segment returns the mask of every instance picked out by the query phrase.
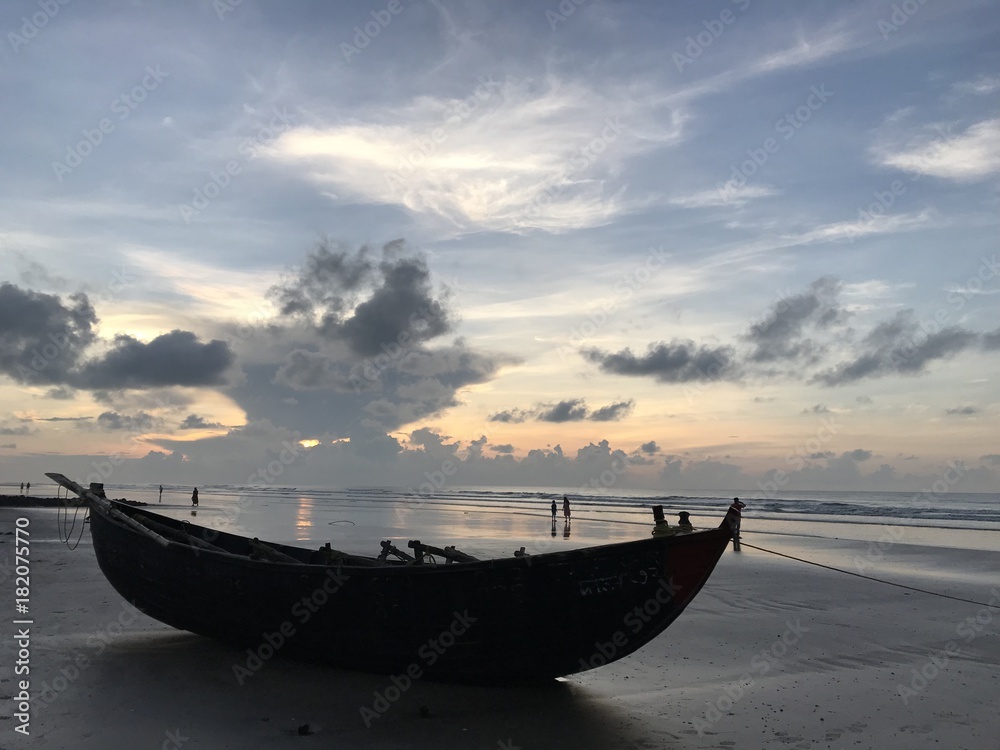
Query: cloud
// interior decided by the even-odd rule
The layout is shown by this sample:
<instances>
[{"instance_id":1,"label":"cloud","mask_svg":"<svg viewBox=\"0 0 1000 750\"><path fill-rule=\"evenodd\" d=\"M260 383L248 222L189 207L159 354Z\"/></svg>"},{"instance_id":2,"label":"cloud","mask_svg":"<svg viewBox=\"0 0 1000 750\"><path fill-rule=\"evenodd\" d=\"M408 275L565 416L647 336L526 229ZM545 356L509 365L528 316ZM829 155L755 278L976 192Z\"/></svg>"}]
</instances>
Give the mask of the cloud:
<instances>
[{"instance_id":1,"label":"cloud","mask_svg":"<svg viewBox=\"0 0 1000 750\"><path fill-rule=\"evenodd\" d=\"M70 388L97 389L141 389L159 386L193 386L218 385L224 382L223 374L233 362L234 356L226 343L217 340L202 344L192 332L176 330L144 343L128 335L117 335L107 352L85 361L85 353L98 342L94 331L98 319L87 296L82 293L70 294L68 307L59 297L21 289L5 282L0 287L0 372L22 383L59 385L48 392L52 398L69 399L74 396Z\"/></svg>"},{"instance_id":2,"label":"cloud","mask_svg":"<svg viewBox=\"0 0 1000 750\"><path fill-rule=\"evenodd\" d=\"M984 463L1000 466L1000 454L986 454L979 457Z\"/></svg>"},{"instance_id":3,"label":"cloud","mask_svg":"<svg viewBox=\"0 0 1000 750\"><path fill-rule=\"evenodd\" d=\"M670 199L668 203L684 208L700 208L726 206L741 206L754 199L769 197L780 194L780 191L770 186L745 184L741 186L728 182L721 187L702 191L682 196L676 196Z\"/></svg>"},{"instance_id":4,"label":"cloud","mask_svg":"<svg viewBox=\"0 0 1000 750\"><path fill-rule=\"evenodd\" d=\"M649 455L653 455L659 452L660 448L655 441L650 441L640 445L640 451Z\"/></svg>"},{"instance_id":5,"label":"cloud","mask_svg":"<svg viewBox=\"0 0 1000 750\"><path fill-rule=\"evenodd\" d=\"M488 416L488 421L502 423L522 423L530 417L530 413L516 408L497 412Z\"/></svg>"},{"instance_id":6,"label":"cloud","mask_svg":"<svg viewBox=\"0 0 1000 750\"><path fill-rule=\"evenodd\" d=\"M70 388L63 386L57 386L59 387L52 388L45 394L47 398L58 400L71 400L75 398L75 392Z\"/></svg>"},{"instance_id":7,"label":"cloud","mask_svg":"<svg viewBox=\"0 0 1000 750\"><path fill-rule=\"evenodd\" d=\"M4 281L0 286L0 372L21 383L30 384L64 384L86 348L96 340L94 328L97 322L95 311L86 295L82 293L69 295L70 304L66 306L58 296L26 290Z\"/></svg>"},{"instance_id":8,"label":"cloud","mask_svg":"<svg viewBox=\"0 0 1000 750\"><path fill-rule=\"evenodd\" d=\"M924 132L911 138L904 146L880 146L875 149L876 160L883 166L890 166L906 172L943 178L961 182L972 182L987 179L1000 173L1000 118L981 121L972 125L959 135L953 135L950 131L939 127L935 133Z\"/></svg>"},{"instance_id":9,"label":"cloud","mask_svg":"<svg viewBox=\"0 0 1000 750\"><path fill-rule=\"evenodd\" d=\"M782 298L769 309L763 320L752 325L743 338L755 347L749 358L755 362L771 362L780 360L815 359L823 348L817 342L800 337L803 329L808 323L823 329L843 319L846 313L839 305L837 296L843 285L841 281L832 277L824 277L813 282L807 292Z\"/></svg>"},{"instance_id":10,"label":"cloud","mask_svg":"<svg viewBox=\"0 0 1000 750\"><path fill-rule=\"evenodd\" d=\"M424 94L402 105L382 107L318 125L296 127L281 135L269 155L286 162L307 162L309 175L318 185L356 201L402 206L416 214L435 217L460 230L522 231L533 228L557 232L604 224L632 209L615 177L625 161L680 139L686 116L682 111L665 107L661 98L650 98L616 86L598 87L597 79L561 80L552 74L543 80L501 81L485 78L468 94L454 98Z\"/></svg>"},{"instance_id":11,"label":"cloud","mask_svg":"<svg viewBox=\"0 0 1000 750\"><path fill-rule=\"evenodd\" d=\"M952 415L967 416L976 414L980 412L980 409L972 406L964 406L962 407L950 408L946 410L946 415Z\"/></svg>"},{"instance_id":12,"label":"cloud","mask_svg":"<svg viewBox=\"0 0 1000 750\"><path fill-rule=\"evenodd\" d=\"M808 414L827 414L832 412L825 404L817 404L812 407L804 409L801 413Z\"/></svg>"},{"instance_id":13,"label":"cloud","mask_svg":"<svg viewBox=\"0 0 1000 750\"><path fill-rule=\"evenodd\" d=\"M983 74L973 80L955 83L952 87L956 92L966 95L986 96L994 93L1000 91L1000 75L990 76Z\"/></svg>"},{"instance_id":14,"label":"cloud","mask_svg":"<svg viewBox=\"0 0 1000 750\"><path fill-rule=\"evenodd\" d=\"M75 386L90 389L141 389L166 386L217 386L226 383L225 374L236 358L226 342L218 340L203 343L190 331L175 330L144 343L129 335L120 334L115 337L111 350L98 359L87 362L71 380Z\"/></svg>"},{"instance_id":15,"label":"cloud","mask_svg":"<svg viewBox=\"0 0 1000 750\"><path fill-rule=\"evenodd\" d=\"M311 254L296 277L272 288L269 293L276 301L282 316L300 319L325 339L345 341L355 353L368 357L414 346L448 332L453 329L453 321L443 301L435 296L430 284L430 272L423 257L406 256L403 242L398 240L382 246L379 260L374 259L375 252L365 245L355 251L323 243Z\"/></svg>"},{"instance_id":16,"label":"cloud","mask_svg":"<svg viewBox=\"0 0 1000 750\"><path fill-rule=\"evenodd\" d=\"M513 444L507 444L491 445L490 448L493 451L500 454L512 454L514 450Z\"/></svg>"},{"instance_id":17,"label":"cloud","mask_svg":"<svg viewBox=\"0 0 1000 750\"><path fill-rule=\"evenodd\" d=\"M863 449L857 449L845 452L841 455L847 459L857 462L863 462L868 460L873 456L873 452Z\"/></svg>"},{"instance_id":18,"label":"cloud","mask_svg":"<svg viewBox=\"0 0 1000 750\"><path fill-rule=\"evenodd\" d=\"M634 400L615 402L591 411L583 398L574 398L552 403L539 403L528 409L515 408L495 413L488 417L488 421L506 423L522 423L530 419L541 422L562 423L588 420L601 422L620 421L629 415L634 407Z\"/></svg>"},{"instance_id":19,"label":"cloud","mask_svg":"<svg viewBox=\"0 0 1000 750\"><path fill-rule=\"evenodd\" d=\"M560 423L574 421L580 421L586 418L587 414L587 407L582 399L571 399L562 401L549 407L544 407L535 412L537 421Z\"/></svg>"},{"instance_id":20,"label":"cloud","mask_svg":"<svg viewBox=\"0 0 1000 750\"><path fill-rule=\"evenodd\" d=\"M16 427L9 427L5 425L0 425L0 435L10 436L31 434L34 430L30 426L24 425Z\"/></svg>"},{"instance_id":21,"label":"cloud","mask_svg":"<svg viewBox=\"0 0 1000 750\"><path fill-rule=\"evenodd\" d=\"M993 331L983 334L981 343L983 348L988 351L1000 350L1000 328Z\"/></svg>"},{"instance_id":22,"label":"cloud","mask_svg":"<svg viewBox=\"0 0 1000 750\"><path fill-rule=\"evenodd\" d=\"M223 426L220 423L207 421L202 417L192 413L187 416L180 424L179 429L204 429L219 428Z\"/></svg>"},{"instance_id":23,"label":"cloud","mask_svg":"<svg viewBox=\"0 0 1000 750\"><path fill-rule=\"evenodd\" d=\"M593 421L620 421L630 414L634 408L635 404L634 400L630 399L625 401L616 402L600 408L590 414L589 419Z\"/></svg>"},{"instance_id":24,"label":"cloud","mask_svg":"<svg viewBox=\"0 0 1000 750\"><path fill-rule=\"evenodd\" d=\"M692 341L675 340L669 343L661 342L650 344L645 355L638 357L628 348L616 353L608 353L596 348L586 349L581 352L587 360L598 365L601 370L607 373L630 376L653 376L658 382L677 383L721 379L738 379L739 369L736 364L734 348L726 346L713 348L697 345Z\"/></svg>"},{"instance_id":25,"label":"cloud","mask_svg":"<svg viewBox=\"0 0 1000 750\"><path fill-rule=\"evenodd\" d=\"M808 454L806 457L807 458L815 460L822 460L834 458L837 454L832 451L821 451Z\"/></svg>"},{"instance_id":26,"label":"cloud","mask_svg":"<svg viewBox=\"0 0 1000 750\"><path fill-rule=\"evenodd\" d=\"M134 433L148 432L161 426L163 421L145 412L140 412L134 415L127 415L109 411L101 413L97 418L96 423L98 428L107 431L126 431Z\"/></svg>"},{"instance_id":27,"label":"cloud","mask_svg":"<svg viewBox=\"0 0 1000 750\"><path fill-rule=\"evenodd\" d=\"M916 375L925 371L928 364L935 360L949 358L971 346L977 339L976 334L954 326L928 333L915 320L912 310L901 311L891 320L878 324L865 338L862 343L863 352L854 359L818 373L812 380L827 386L843 385L867 378L877 378L892 374L905 375Z\"/></svg>"}]
</instances>

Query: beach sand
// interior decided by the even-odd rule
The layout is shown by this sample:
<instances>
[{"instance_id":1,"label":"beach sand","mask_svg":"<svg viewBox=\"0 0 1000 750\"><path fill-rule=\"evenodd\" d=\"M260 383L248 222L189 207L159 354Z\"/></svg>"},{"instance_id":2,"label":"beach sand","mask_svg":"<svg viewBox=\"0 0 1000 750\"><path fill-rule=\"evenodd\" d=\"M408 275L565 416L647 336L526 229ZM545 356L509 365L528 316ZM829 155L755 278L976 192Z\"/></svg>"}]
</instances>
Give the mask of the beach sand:
<instances>
[{"instance_id":1,"label":"beach sand","mask_svg":"<svg viewBox=\"0 0 1000 750\"><path fill-rule=\"evenodd\" d=\"M100 573L87 535L75 552L58 543L54 510L0 508L0 532L12 532L18 516L31 520L30 736L15 733L16 662L12 535L0 535L1 598L8 603L0 665L0 748L34 747L115 750L119 748L425 748L465 750L667 748L1000 748L1000 720L995 701L1000 692L1000 569L997 552L947 546L963 532L944 532L937 545L864 541L764 533L745 521L743 542L834 565L893 580L993 605L963 603L882 585L750 549L726 553L705 589L674 625L636 654L603 668L532 688L475 688L418 681L398 692L388 677L313 666L274 657L239 685L233 666L246 663L246 652L175 630L130 610ZM425 529L435 526L433 510L423 513ZM636 527L634 539L648 532Z\"/></svg>"}]
</instances>

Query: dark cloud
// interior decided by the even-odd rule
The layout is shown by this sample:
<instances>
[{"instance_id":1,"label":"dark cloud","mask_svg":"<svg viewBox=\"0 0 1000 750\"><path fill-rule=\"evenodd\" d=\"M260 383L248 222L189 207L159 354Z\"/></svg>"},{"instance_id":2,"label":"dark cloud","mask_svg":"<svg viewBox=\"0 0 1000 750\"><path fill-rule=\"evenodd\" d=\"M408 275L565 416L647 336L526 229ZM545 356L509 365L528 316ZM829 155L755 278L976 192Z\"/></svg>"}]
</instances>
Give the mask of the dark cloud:
<instances>
[{"instance_id":1,"label":"dark cloud","mask_svg":"<svg viewBox=\"0 0 1000 750\"><path fill-rule=\"evenodd\" d=\"M988 464L1000 466L1000 454L987 454L980 456L980 460Z\"/></svg>"},{"instance_id":2,"label":"dark cloud","mask_svg":"<svg viewBox=\"0 0 1000 750\"><path fill-rule=\"evenodd\" d=\"M951 415L963 415L961 416L973 415L979 413L979 409L971 406L964 406L962 407L951 408L946 410L946 414Z\"/></svg>"},{"instance_id":3,"label":"dark cloud","mask_svg":"<svg viewBox=\"0 0 1000 750\"><path fill-rule=\"evenodd\" d=\"M864 395L856 397L856 402L860 404L869 405L873 403L873 399L867 395Z\"/></svg>"},{"instance_id":4,"label":"dark cloud","mask_svg":"<svg viewBox=\"0 0 1000 750\"><path fill-rule=\"evenodd\" d=\"M163 386L208 386L225 384L224 374L234 361L234 354L225 342L217 340L202 344L192 332L175 330L144 343L128 335L117 335L112 350L99 359L86 363L74 379L79 386L94 389L139 389Z\"/></svg>"},{"instance_id":5,"label":"dark cloud","mask_svg":"<svg viewBox=\"0 0 1000 750\"><path fill-rule=\"evenodd\" d=\"M640 446L640 450L645 453L649 455L653 455L659 452L660 448L655 441L650 441L641 445Z\"/></svg>"},{"instance_id":6,"label":"dark cloud","mask_svg":"<svg viewBox=\"0 0 1000 750\"><path fill-rule=\"evenodd\" d=\"M490 446L490 449L495 452L501 454L512 454L514 450L513 444L500 444Z\"/></svg>"},{"instance_id":7,"label":"dark cloud","mask_svg":"<svg viewBox=\"0 0 1000 750\"><path fill-rule=\"evenodd\" d=\"M1000 329L983 334L981 343L984 349L991 351L1000 350Z\"/></svg>"},{"instance_id":8,"label":"dark cloud","mask_svg":"<svg viewBox=\"0 0 1000 750\"><path fill-rule=\"evenodd\" d=\"M529 412L514 408L509 410L500 411L489 416L487 420L491 422L508 423L521 423L525 421L531 416Z\"/></svg>"},{"instance_id":9,"label":"dark cloud","mask_svg":"<svg viewBox=\"0 0 1000 750\"><path fill-rule=\"evenodd\" d=\"M88 421L93 418L88 416L72 417L60 417L56 416L58 417L36 418L35 417L34 421L50 421L54 422L69 421Z\"/></svg>"},{"instance_id":10,"label":"dark cloud","mask_svg":"<svg viewBox=\"0 0 1000 750\"><path fill-rule=\"evenodd\" d=\"M192 413L187 416L179 425L179 429L209 429L223 427L220 423L207 421L202 417Z\"/></svg>"},{"instance_id":11,"label":"dark cloud","mask_svg":"<svg viewBox=\"0 0 1000 750\"><path fill-rule=\"evenodd\" d=\"M815 359L822 350L822 346L813 340L801 337L806 324L822 328L843 319L846 313L839 307L837 297L842 285L841 281L832 277L824 277L813 282L807 292L782 298L769 309L763 320L751 326L744 339L755 347L749 357L752 362L770 362L782 360Z\"/></svg>"},{"instance_id":12,"label":"dark cloud","mask_svg":"<svg viewBox=\"0 0 1000 750\"><path fill-rule=\"evenodd\" d=\"M522 423L530 419L541 422L560 423L588 420L595 421L618 421L625 418L634 409L634 400L616 402L590 412L584 398L574 398L552 403L539 403L528 409L513 408L495 413L488 417L488 421L506 423Z\"/></svg>"},{"instance_id":13,"label":"dark cloud","mask_svg":"<svg viewBox=\"0 0 1000 750\"><path fill-rule=\"evenodd\" d=\"M15 427L0 426L0 435L10 436L19 435L27 435L33 432L32 428L26 425Z\"/></svg>"},{"instance_id":14,"label":"dark cloud","mask_svg":"<svg viewBox=\"0 0 1000 750\"><path fill-rule=\"evenodd\" d=\"M831 410L824 404L817 404L809 408L807 408L802 411L802 413L807 414L824 414L831 413Z\"/></svg>"},{"instance_id":15,"label":"dark cloud","mask_svg":"<svg viewBox=\"0 0 1000 750\"><path fill-rule=\"evenodd\" d=\"M78 293L69 296L70 305L65 305L58 296L25 290L6 282L0 285L0 371L18 382L30 384L56 384L65 383L71 370L75 367L83 352L97 338L93 330L98 319L86 294Z\"/></svg>"},{"instance_id":16,"label":"dark cloud","mask_svg":"<svg viewBox=\"0 0 1000 750\"><path fill-rule=\"evenodd\" d=\"M977 340L976 334L955 326L926 333L914 318L912 310L898 312L894 319L878 324L863 340L864 351L852 361L844 363L816 375L812 380L827 386L843 385L867 378L876 378L891 374L916 375L924 372L929 362L939 359L946 359L966 349Z\"/></svg>"},{"instance_id":17,"label":"dark cloud","mask_svg":"<svg viewBox=\"0 0 1000 750\"><path fill-rule=\"evenodd\" d=\"M582 399L572 399L562 401L550 406L541 407L536 413L536 417L537 421L560 423L584 420L587 416L588 410L585 403Z\"/></svg>"},{"instance_id":18,"label":"dark cloud","mask_svg":"<svg viewBox=\"0 0 1000 750\"><path fill-rule=\"evenodd\" d=\"M140 412L134 415L127 415L109 411L101 413L97 418L96 423L100 429L108 431L126 431L136 433L145 432L157 428L162 424L160 420L145 412Z\"/></svg>"},{"instance_id":19,"label":"dark cloud","mask_svg":"<svg viewBox=\"0 0 1000 750\"><path fill-rule=\"evenodd\" d=\"M63 386L59 386L51 389L45 394L47 398L58 400L71 400L75 398L75 392L73 389Z\"/></svg>"},{"instance_id":20,"label":"dark cloud","mask_svg":"<svg viewBox=\"0 0 1000 750\"><path fill-rule=\"evenodd\" d=\"M590 414L589 419L593 421L620 421L629 415L634 408L635 404L634 400L630 399L626 401L616 402L597 409Z\"/></svg>"},{"instance_id":21,"label":"dark cloud","mask_svg":"<svg viewBox=\"0 0 1000 750\"><path fill-rule=\"evenodd\" d=\"M817 460L821 460L834 458L837 455L831 451L822 451L808 454L806 457L810 459Z\"/></svg>"},{"instance_id":22,"label":"dark cloud","mask_svg":"<svg viewBox=\"0 0 1000 750\"><path fill-rule=\"evenodd\" d=\"M451 315L442 300L436 297L430 283L430 272L423 257L405 255L402 240L384 245L379 262L373 259L375 252L366 246L354 251L322 245L309 257L297 277L271 289L270 294L278 304L281 315L299 319L326 339L346 342L356 354L367 357L409 348L449 332L453 326Z\"/></svg>"},{"instance_id":23,"label":"dark cloud","mask_svg":"<svg viewBox=\"0 0 1000 750\"><path fill-rule=\"evenodd\" d=\"M366 377L364 368L354 363L335 359L323 353L301 349L295 349L287 354L274 376L274 382L298 391L321 390L331 390L345 392L358 392L379 389L378 377Z\"/></svg>"},{"instance_id":24,"label":"dark cloud","mask_svg":"<svg viewBox=\"0 0 1000 750\"><path fill-rule=\"evenodd\" d=\"M467 460L474 460L482 457L484 447L485 447L489 439L484 435L477 439L471 441L467 450Z\"/></svg>"},{"instance_id":25,"label":"dark cloud","mask_svg":"<svg viewBox=\"0 0 1000 750\"><path fill-rule=\"evenodd\" d=\"M16 449L18 444L14 443L8 443L6 444L0 444L0 448L9 449Z\"/></svg>"},{"instance_id":26,"label":"dark cloud","mask_svg":"<svg viewBox=\"0 0 1000 750\"><path fill-rule=\"evenodd\" d=\"M844 452L841 457L852 460L856 462L863 462L868 460L873 456L873 452L863 449L855 449L855 450Z\"/></svg>"},{"instance_id":27,"label":"dark cloud","mask_svg":"<svg viewBox=\"0 0 1000 750\"><path fill-rule=\"evenodd\" d=\"M585 358L598 365L603 372L631 376L652 376L659 382L678 383L722 379L736 379L739 374L732 347L725 346L713 348L697 345L692 341L673 340L670 344L662 342L650 344L645 355L638 357L628 348L616 353L607 353L595 348L582 351Z\"/></svg>"}]
</instances>

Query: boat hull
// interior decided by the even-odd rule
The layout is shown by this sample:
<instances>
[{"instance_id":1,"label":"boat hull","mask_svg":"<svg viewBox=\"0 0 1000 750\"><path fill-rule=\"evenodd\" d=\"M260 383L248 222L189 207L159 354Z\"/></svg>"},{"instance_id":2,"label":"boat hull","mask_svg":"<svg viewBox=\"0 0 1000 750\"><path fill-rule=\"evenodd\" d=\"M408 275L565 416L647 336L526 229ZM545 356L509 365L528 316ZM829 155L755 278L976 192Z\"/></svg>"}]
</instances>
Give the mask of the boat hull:
<instances>
[{"instance_id":1,"label":"boat hull","mask_svg":"<svg viewBox=\"0 0 1000 750\"><path fill-rule=\"evenodd\" d=\"M246 664L278 654L366 671L469 683L505 683L553 678L598 667L632 653L668 627L704 585L731 538L728 528L539 555L451 564L369 566L350 564L327 565L255 560L240 554L210 551L173 541L162 545L98 508L92 508L91 526L97 561L113 588L144 613L171 626L247 648ZM116 504L116 509L131 516L138 514L238 553L248 540ZM284 552L307 555L311 552L274 544Z\"/></svg>"}]
</instances>

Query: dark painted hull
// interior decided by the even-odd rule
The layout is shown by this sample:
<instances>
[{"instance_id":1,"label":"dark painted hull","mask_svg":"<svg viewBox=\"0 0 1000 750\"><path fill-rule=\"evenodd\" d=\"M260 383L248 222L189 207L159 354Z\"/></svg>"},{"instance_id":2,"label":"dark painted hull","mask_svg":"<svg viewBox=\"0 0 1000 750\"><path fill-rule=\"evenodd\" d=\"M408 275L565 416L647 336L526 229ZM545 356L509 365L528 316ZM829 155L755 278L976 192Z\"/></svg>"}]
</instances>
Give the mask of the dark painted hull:
<instances>
[{"instance_id":1,"label":"dark painted hull","mask_svg":"<svg viewBox=\"0 0 1000 750\"><path fill-rule=\"evenodd\" d=\"M704 585L731 538L728 528L524 557L449 564L367 566L278 563L248 559L248 540L184 523L151 512L115 504L115 509L129 516L141 515L206 540L234 554L202 550L175 541L164 546L91 504L91 526L95 551L102 571L117 591L144 613L171 626L245 647L265 659L276 653L371 672L402 674L471 683L510 682L557 677L600 666L635 651L669 626ZM272 545L306 562L314 554L310 550Z\"/></svg>"}]
</instances>

